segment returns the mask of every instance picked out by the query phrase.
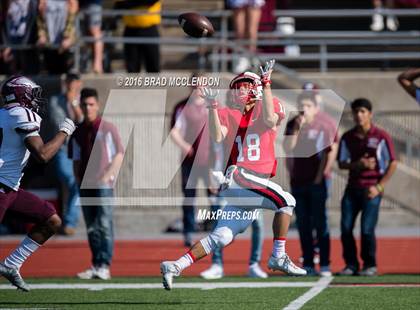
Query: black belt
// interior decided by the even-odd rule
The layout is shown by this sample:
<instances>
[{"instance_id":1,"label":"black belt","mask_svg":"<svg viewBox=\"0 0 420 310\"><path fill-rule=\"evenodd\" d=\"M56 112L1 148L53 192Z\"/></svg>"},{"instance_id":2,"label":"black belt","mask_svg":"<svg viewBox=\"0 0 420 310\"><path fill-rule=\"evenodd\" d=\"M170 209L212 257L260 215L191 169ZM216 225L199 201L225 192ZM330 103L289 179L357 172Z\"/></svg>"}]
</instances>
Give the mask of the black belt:
<instances>
[{"instance_id":1,"label":"black belt","mask_svg":"<svg viewBox=\"0 0 420 310\"><path fill-rule=\"evenodd\" d=\"M0 183L0 188L4 193L8 193L12 191L13 191L13 189L7 186L2 183Z\"/></svg>"}]
</instances>

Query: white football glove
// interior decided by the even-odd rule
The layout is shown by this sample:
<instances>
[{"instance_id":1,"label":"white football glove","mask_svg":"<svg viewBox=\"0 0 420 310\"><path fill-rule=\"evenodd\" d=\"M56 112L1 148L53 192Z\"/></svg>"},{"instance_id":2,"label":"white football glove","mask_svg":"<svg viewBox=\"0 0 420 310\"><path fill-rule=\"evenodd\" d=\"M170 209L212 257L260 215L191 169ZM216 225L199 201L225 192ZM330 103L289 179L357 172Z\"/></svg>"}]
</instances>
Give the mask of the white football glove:
<instances>
[{"instance_id":1,"label":"white football glove","mask_svg":"<svg viewBox=\"0 0 420 310\"><path fill-rule=\"evenodd\" d=\"M202 88L201 91L202 92L202 96L206 101L208 105L209 108L217 108L218 103L217 105L216 97L218 96L219 92L219 90L215 90L210 88Z\"/></svg>"},{"instance_id":2,"label":"white football glove","mask_svg":"<svg viewBox=\"0 0 420 310\"><path fill-rule=\"evenodd\" d=\"M59 131L61 131L65 133L69 136L72 135L76 128L75 124L74 123L71 119L67 118L65 118L65 120L61 123L59 127Z\"/></svg>"},{"instance_id":3,"label":"white football glove","mask_svg":"<svg viewBox=\"0 0 420 310\"><path fill-rule=\"evenodd\" d=\"M260 71L261 81L263 85L271 84L271 74L273 70L275 64L275 60L273 59L268 61L267 61L264 67L260 66Z\"/></svg>"}]
</instances>

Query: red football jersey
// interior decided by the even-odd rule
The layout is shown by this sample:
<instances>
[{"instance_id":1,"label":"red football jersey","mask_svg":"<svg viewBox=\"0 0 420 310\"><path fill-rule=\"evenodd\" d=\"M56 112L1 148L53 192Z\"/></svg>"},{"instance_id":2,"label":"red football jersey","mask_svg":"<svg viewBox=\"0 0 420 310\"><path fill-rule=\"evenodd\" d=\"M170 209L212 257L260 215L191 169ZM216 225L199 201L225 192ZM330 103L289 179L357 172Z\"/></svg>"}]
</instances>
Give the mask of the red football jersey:
<instances>
[{"instance_id":1,"label":"red football jersey","mask_svg":"<svg viewBox=\"0 0 420 310\"><path fill-rule=\"evenodd\" d=\"M275 142L277 133L276 129L270 128L264 123L262 102L258 101L252 109L244 113L236 109L224 108L218 110L221 125L227 128L228 132L224 142L225 151L229 152L229 159L227 167L230 165L236 165L252 171L259 174L274 176L276 172L277 162L275 158ZM279 116L278 125L285 116L285 112L283 107L278 99L274 98L273 102L275 111Z\"/></svg>"}]
</instances>

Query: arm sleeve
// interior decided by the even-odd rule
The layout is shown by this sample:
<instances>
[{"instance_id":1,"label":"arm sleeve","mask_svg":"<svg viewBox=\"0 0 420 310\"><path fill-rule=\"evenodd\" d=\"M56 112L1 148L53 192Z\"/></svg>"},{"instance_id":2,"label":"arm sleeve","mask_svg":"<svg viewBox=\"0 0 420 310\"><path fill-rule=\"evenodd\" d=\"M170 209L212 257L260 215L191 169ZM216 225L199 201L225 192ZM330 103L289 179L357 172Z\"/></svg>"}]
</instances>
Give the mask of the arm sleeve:
<instances>
[{"instance_id":1,"label":"arm sleeve","mask_svg":"<svg viewBox=\"0 0 420 310\"><path fill-rule=\"evenodd\" d=\"M124 147L122 144L120 135L119 134L118 129L114 126L113 125L111 130L113 141L115 145L116 153L123 153L125 152Z\"/></svg>"},{"instance_id":2,"label":"arm sleeve","mask_svg":"<svg viewBox=\"0 0 420 310\"><path fill-rule=\"evenodd\" d=\"M339 145L339 148L337 156L337 160L340 162L351 162L351 155L349 151L348 147L344 138L342 138Z\"/></svg>"},{"instance_id":3,"label":"arm sleeve","mask_svg":"<svg viewBox=\"0 0 420 310\"><path fill-rule=\"evenodd\" d=\"M182 131L180 132L184 132L184 131L186 127L186 122L185 115L182 113L183 109L177 109L177 110L175 114L175 121L173 127L178 129Z\"/></svg>"},{"instance_id":4,"label":"arm sleeve","mask_svg":"<svg viewBox=\"0 0 420 310\"><path fill-rule=\"evenodd\" d=\"M30 136L38 136L42 119L38 114L28 109L21 107L17 107L10 112L10 116L12 117L13 121L13 127L24 139Z\"/></svg>"},{"instance_id":5,"label":"arm sleeve","mask_svg":"<svg viewBox=\"0 0 420 310\"><path fill-rule=\"evenodd\" d=\"M389 161L393 161L396 160L395 150L393 142L389 134L385 133L384 135L384 139L386 143L386 150L389 154Z\"/></svg>"},{"instance_id":6,"label":"arm sleeve","mask_svg":"<svg viewBox=\"0 0 420 310\"><path fill-rule=\"evenodd\" d=\"M278 126L285 117L285 109L283 105L277 97L274 97L273 100L274 107L274 111L279 117L276 125Z\"/></svg>"},{"instance_id":7,"label":"arm sleeve","mask_svg":"<svg viewBox=\"0 0 420 310\"><path fill-rule=\"evenodd\" d=\"M391 162L395 160L396 159L395 154L394 147L392 141L390 137L387 133L384 133L383 138L378 145L376 157L378 162L379 171L382 175L383 174Z\"/></svg>"}]
</instances>

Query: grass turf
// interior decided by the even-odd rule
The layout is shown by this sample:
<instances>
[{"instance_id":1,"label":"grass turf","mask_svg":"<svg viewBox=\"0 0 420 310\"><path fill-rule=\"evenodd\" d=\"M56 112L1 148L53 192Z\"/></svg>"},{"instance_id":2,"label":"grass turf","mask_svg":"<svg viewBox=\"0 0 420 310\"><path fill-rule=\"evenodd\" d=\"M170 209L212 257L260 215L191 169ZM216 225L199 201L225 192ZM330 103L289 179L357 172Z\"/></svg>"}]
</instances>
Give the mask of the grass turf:
<instances>
[{"instance_id":1,"label":"grass turf","mask_svg":"<svg viewBox=\"0 0 420 310\"><path fill-rule=\"evenodd\" d=\"M307 288L265 288L263 289L217 289L204 291L197 289L179 289L168 292L162 289L156 290L121 290L88 291L84 290L34 290L29 293L22 293L14 291L0 291L0 303L2 307L38 307L42 308L53 307L72 309L135 309L212 309L216 310L229 309L280 309L305 292Z\"/></svg>"},{"instance_id":2,"label":"grass turf","mask_svg":"<svg viewBox=\"0 0 420 310\"><path fill-rule=\"evenodd\" d=\"M24 293L13 290L0 290L0 308L28 308L93 309L196 309L204 310L209 309L221 310L238 309L280 309L309 290L309 288L242 288L203 290L196 289L175 289L169 292L159 289L109 289L100 291L78 290L49 290L39 289L33 290L29 293ZM418 309L420 305L420 288L382 287L330 287L304 305L303 309L385 309ZM420 275L386 275L375 277L335 277L332 283L420 283ZM94 280L90 281L83 281L75 279L58 278L54 279L28 279L28 283L160 283L160 277L148 277L146 278L116 278L106 282ZM296 278L277 276L265 280L240 277L228 277L210 282L259 282L275 281L288 282L317 281L318 277L304 277ZM176 278L176 283L205 282L204 279L192 277Z\"/></svg>"},{"instance_id":3,"label":"grass turf","mask_svg":"<svg viewBox=\"0 0 420 310\"><path fill-rule=\"evenodd\" d=\"M303 310L320 309L324 310L335 309L374 309L389 310L402 309L407 310L420 308L420 288L407 288L393 287L389 288L377 287L354 287L352 288L328 288L304 305Z\"/></svg>"}]
</instances>

